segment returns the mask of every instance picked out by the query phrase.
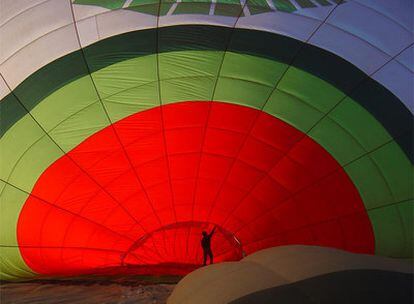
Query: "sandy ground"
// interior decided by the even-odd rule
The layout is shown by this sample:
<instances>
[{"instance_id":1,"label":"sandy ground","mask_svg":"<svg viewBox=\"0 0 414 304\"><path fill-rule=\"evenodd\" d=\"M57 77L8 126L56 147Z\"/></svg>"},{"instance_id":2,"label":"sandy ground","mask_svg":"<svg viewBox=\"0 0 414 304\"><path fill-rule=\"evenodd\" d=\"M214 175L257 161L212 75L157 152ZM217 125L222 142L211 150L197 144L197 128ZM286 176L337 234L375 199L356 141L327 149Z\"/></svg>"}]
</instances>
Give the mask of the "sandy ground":
<instances>
[{"instance_id":1,"label":"sandy ground","mask_svg":"<svg viewBox=\"0 0 414 304\"><path fill-rule=\"evenodd\" d=\"M48 280L13 283L7 283L3 282L0 286L0 304L15 303L40 303L44 304L49 303L81 303L92 304L115 303L156 304L165 303L175 286L175 279L166 280L158 282L152 282L144 281L134 278L121 278L107 280L101 278L97 279Z\"/></svg>"}]
</instances>

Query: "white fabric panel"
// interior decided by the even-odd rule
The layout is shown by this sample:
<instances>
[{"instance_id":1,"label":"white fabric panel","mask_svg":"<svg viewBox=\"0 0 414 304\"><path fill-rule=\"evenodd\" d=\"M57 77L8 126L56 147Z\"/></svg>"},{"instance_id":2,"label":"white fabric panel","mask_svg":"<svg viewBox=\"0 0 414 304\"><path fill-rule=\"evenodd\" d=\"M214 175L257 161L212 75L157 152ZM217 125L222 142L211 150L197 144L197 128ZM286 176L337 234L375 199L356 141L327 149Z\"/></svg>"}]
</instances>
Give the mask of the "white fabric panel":
<instances>
[{"instance_id":1,"label":"white fabric panel","mask_svg":"<svg viewBox=\"0 0 414 304\"><path fill-rule=\"evenodd\" d=\"M414 72L409 69L405 66L400 63L396 60L393 60L386 65L376 73L373 76L373 78L382 84L396 95L405 105L413 114L414 112Z\"/></svg>"},{"instance_id":2,"label":"white fabric panel","mask_svg":"<svg viewBox=\"0 0 414 304\"><path fill-rule=\"evenodd\" d=\"M281 12L271 12L266 14L253 15L247 18L240 19L237 25L238 28L244 28L264 30L269 32L276 33L294 38L305 42L309 37L317 28L321 22L319 20L294 14L289 14Z\"/></svg>"},{"instance_id":3,"label":"white fabric panel","mask_svg":"<svg viewBox=\"0 0 414 304\"><path fill-rule=\"evenodd\" d=\"M356 2L349 1L342 5L338 6L326 22L342 29L361 39L366 41L389 55L393 56L400 52L404 48L410 44L413 40L412 34L403 27L391 19L387 18L381 13L361 5Z\"/></svg>"},{"instance_id":4,"label":"white fabric panel","mask_svg":"<svg viewBox=\"0 0 414 304\"><path fill-rule=\"evenodd\" d=\"M69 25L49 33L32 42L20 50L6 61L0 64L0 72L4 77L8 84L13 89L28 76L47 64L60 57L79 49L79 45L74 25L70 23Z\"/></svg>"},{"instance_id":5,"label":"white fabric panel","mask_svg":"<svg viewBox=\"0 0 414 304\"><path fill-rule=\"evenodd\" d=\"M205 24L222 26L233 27L237 19L238 18L232 17L221 16L207 15L186 15L176 15L164 16L160 17L159 22L159 27L171 26L179 24Z\"/></svg>"},{"instance_id":6,"label":"white fabric panel","mask_svg":"<svg viewBox=\"0 0 414 304\"><path fill-rule=\"evenodd\" d=\"M414 11L414 1L410 0L351 0L353 1L377 11L378 12L391 19L395 22L399 24L411 33L413 31L414 21L413 15Z\"/></svg>"},{"instance_id":7,"label":"white fabric panel","mask_svg":"<svg viewBox=\"0 0 414 304\"><path fill-rule=\"evenodd\" d=\"M352 63L368 74L371 74L379 68L391 58L390 56L368 43L368 42L338 28L332 26L328 24L324 24L311 39L309 43L328 50Z\"/></svg>"},{"instance_id":8,"label":"white fabric panel","mask_svg":"<svg viewBox=\"0 0 414 304\"><path fill-rule=\"evenodd\" d=\"M110 10L102 7L91 5L73 5L73 9L76 21L82 20L87 18L101 14L107 12L111 11Z\"/></svg>"},{"instance_id":9,"label":"white fabric panel","mask_svg":"<svg viewBox=\"0 0 414 304\"><path fill-rule=\"evenodd\" d=\"M82 47L92 44L100 40L97 25L97 21L95 16L94 16L87 18L80 21L77 21L76 24L80 41Z\"/></svg>"},{"instance_id":10,"label":"white fabric panel","mask_svg":"<svg viewBox=\"0 0 414 304\"><path fill-rule=\"evenodd\" d=\"M238 20L236 27L262 30L280 34L304 41L320 26L310 41L314 45L328 50L344 58L369 74L374 72L414 40L412 15L409 8L413 7L412 0L349 0L342 5L320 6L314 8L302 9L289 13L277 11L243 17ZM0 71L13 89L29 75L50 62L79 48L75 28L71 25L73 18L69 0L1 0L2 8L0 22L0 38L8 43L0 43ZM127 32L156 27L158 17L129 10L112 10L92 5L73 5L81 45L84 47L106 38ZM407 71L414 71L412 54L408 50L399 56L398 61L389 64L374 76L409 105L411 93ZM159 18L159 26L171 26L181 24L206 24L233 27L237 18L224 16L183 14L163 16ZM321 21L325 20L333 8L334 10L330 15L326 24L321 26ZM405 81L395 81L404 77ZM393 76L387 75L387 69Z\"/></svg>"},{"instance_id":11,"label":"white fabric panel","mask_svg":"<svg viewBox=\"0 0 414 304\"><path fill-rule=\"evenodd\" d=\"M5 61L15 53L37 39L41 38L44 35L67 25L71 23L73 19L69 1L61 0L50 0L25 11L17 15L4 24L0 28L0 36L3 42L0 51L0 63Z\"/></svg>"},{"instance_id":12,"label":"white fabric panel","mask_svg":"<svg viewBox=\"0 0 414 304\"><path fill-rule=\"evenodd\" d=\"M0 102L1 100L1 99L10 93L10 91L3 79L4 78L0 77Z\"/></svg>"},{"instance_id":13,"label":"white fabric panel","mask_svg":"<svg viewBox=\"0 0 414 304\"><path fill-rule=\"evenodd\" d=\"M335 5L327 6L320 6L309 9L303 9L298 5L295 6L299 9L298 10L291 13L281 12L279 13L286 15L292 15L290 14L299 15L322 21L326 19L327 15L335 8ZM291 1L292 4L295 4L294 1ZM315 1L312 2L316 3Z\"/></svg>"},{"instance_id":14,"label":"white fabric panel","mask_svg":"<svg viewBox=\"0 0 414 304\"><path fill-rule=\"evenodd\" d=\"M130 10L116 10L101 14L96 16L97 20L99 34L101 39L103 39L123 33L129 32L138 29L145 29L152 28L156 27L157 23L157 17L150 15L144 14L140 14L134 11Z\"/></svg>"},{"instance_id":15,"label":"white fabric panel","mask_svg":"<svg viewBox=\"0 0 414 304\"><path fill-rule=\"evenodd\" d=\"M408 69L413 72L414 72L414 45L412 45L412 46L408 48L397 57L397 60L402 64Z\"/></svg>"},{"instance_id":16,"label":"white fabric panel","mask_svg":"<svg viewBox=\"0 0 414 304\"><path fill-rule=\"evenodd\" d=\"M1 19L0 26L1 26L7 22L11 19L24 12L33 8L41 3L49 1L50 0L17 0L19 1L13 0L1 0L0 3L0 21Z\"/></svg>"}]
</instances>

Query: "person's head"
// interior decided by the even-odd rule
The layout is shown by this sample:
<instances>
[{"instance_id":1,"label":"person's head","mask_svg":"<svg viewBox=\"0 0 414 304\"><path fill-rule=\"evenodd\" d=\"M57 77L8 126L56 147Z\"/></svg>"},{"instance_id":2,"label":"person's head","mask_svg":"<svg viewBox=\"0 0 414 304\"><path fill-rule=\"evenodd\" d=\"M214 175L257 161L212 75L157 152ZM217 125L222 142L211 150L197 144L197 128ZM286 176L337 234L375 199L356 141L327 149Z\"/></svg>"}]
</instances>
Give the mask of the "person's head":
<instances>
[{"instance_id":1,"label":"person's head","mask_svg":"<svg viewBox=\"0 0 414 304\"><path fill-rule=\"evenodd\" d=\"M202 231L202 235L205 236L207 236L208 235L206 231Z\"/></svg>"}]
</instances>

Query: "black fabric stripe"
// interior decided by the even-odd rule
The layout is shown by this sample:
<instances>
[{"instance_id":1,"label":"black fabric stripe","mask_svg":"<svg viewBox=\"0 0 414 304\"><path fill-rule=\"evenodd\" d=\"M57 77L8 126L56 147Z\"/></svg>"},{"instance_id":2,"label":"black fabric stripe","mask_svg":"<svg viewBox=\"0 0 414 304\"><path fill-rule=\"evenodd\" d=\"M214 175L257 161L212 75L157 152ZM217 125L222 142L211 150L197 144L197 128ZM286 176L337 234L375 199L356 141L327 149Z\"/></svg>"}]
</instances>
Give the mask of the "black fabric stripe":
<instances>
[{"instance_id":1,"label":"black fabric stripe","mask_svg":"<svg viewBox=\"0 0 414 304\"><path fill-rule=\"evenodd\" d=\"M376 117L401 147L414 164L413 116L401 101L387 89L374 80L370 79L358 68L341 58L327 51L308 44L302 47L302 42L286 36L256 30L234 29L223 27L203 25L181 25L158 28L159 46L160 52L165 52L185 50L225 50L227 41L231 31L235 31L227 50L238 53L249 54L287 63L292 62L292 56L301 48L292 65L310 73L330 83L350 96ZM29 110L35 106L43 99L57 89L87 74L88 70L85 66L80 51L76 51L68 55L58 59L37 71L20 84L14 91L17 96ZM105 39L85 48L84 52L87 59L90 71L94 72L107 66L129 59L156 53L156 29L148 29L122 34ZM9 95L0 102L1 136L17 121L26 113L19 111L14 112L13 98ZM358 91L350 92L359 84ZM362 79L367 79L361 84Z\"/></svg>"},{"instance_id":2,"label":"black fabric stripe","mask_svg":"<svg viewBox=\"0 0 414 304\"><path fill-rule=\"evenodd\" d=\"M284 303L307 304L360 304L391 304L389 303L409 304L413 303L413 275L396 272L377 270L350 270L346 271L336 272L311 278L290 284L262 290L242 297L231 302L231 304L245 304L258 303L265 304Z\"/></svg>"}]
</instances>

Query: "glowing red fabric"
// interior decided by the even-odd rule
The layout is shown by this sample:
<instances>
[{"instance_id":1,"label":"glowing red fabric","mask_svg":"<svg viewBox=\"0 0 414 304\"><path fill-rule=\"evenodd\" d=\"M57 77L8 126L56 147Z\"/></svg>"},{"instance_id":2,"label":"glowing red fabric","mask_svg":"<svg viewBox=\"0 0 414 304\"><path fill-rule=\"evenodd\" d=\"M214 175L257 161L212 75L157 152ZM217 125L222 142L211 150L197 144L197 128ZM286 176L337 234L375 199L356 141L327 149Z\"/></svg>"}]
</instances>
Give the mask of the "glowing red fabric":
<instances>
[{"instance_id":1,"label":"glowing red fabric","mask_svg":"<svg viewBox=\"0 0 414 304\"><path fill-rule=\"evenodd\" d=\"M107 127L90 137L51 165L39 178L20 215L17 234L23 258L32 269L43 274L77 274L100 268L117 266L123 263L140 265L171 264L199 264L202 260L200 243L201 231L218 225L219 229L211 245L218 261L239 259L241 255L238 246L248 253L267 247L288 244L313 244L340 248L357 252L374 253L374 241L371 225L359 194L343 169L327 152L310 138L288 124L268 114L251 108L219 102L183 102L170 104L134 114ZM164 273L174 272L167 265Z\"/></svg>"}]
</instances>

